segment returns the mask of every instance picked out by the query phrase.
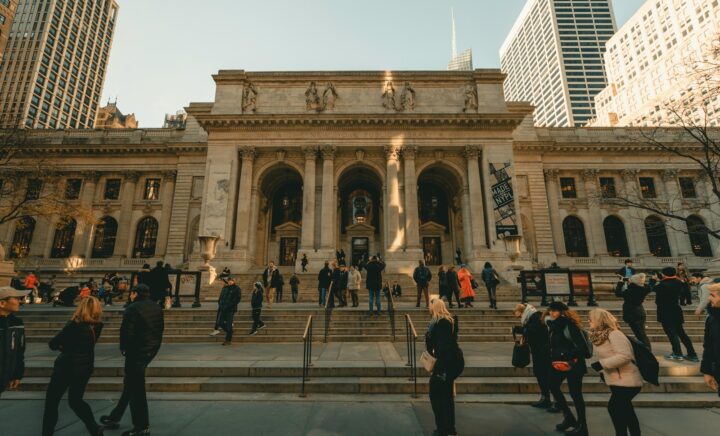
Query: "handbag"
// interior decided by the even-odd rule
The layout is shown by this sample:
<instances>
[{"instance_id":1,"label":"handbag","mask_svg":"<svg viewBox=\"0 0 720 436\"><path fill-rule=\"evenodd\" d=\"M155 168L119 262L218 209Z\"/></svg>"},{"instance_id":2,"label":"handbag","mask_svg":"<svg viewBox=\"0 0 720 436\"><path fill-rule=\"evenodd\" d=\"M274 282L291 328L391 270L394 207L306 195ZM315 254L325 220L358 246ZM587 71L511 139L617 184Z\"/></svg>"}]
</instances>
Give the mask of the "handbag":
<instances>
[{"instance_id":1,"label":"handbag","mask_svg":"<svg viewBox=\"0 0 720 436\"><path fill-rule=\"evenodd\" d=\"M574 363L576 363L578 359L573 359L573 361L553 361L552 364L553 369L559 372L568 372L572 370L574 366Z\"/></svg>"},{"instance_id":2,"label":"handbag","mask_svg":"<svg viewBox=\"0 0 720 436\"><path fill-rule=\"evenodd\" d=\"M477 281L473 278L471 280L471 287L474 291L475 290L479 288L479 285Z\"/></svg>"},{"instance_id":3,"label":"handbag","mask_svg":"<svg viewBox=\"0 0 720 436\"><path fill-rule=\"evenodd\" d=\"M514 331L513 335L515 342L512 354L512 366L516 368L523 368L527 367L530 363L531 359L530 354L530 350L529 345L525 342L524 337L521 336L520 340L517 339Z\"/></svg>"},{"instance_id":4,"label":"handbag","mask_svg":"<svg viewBox=\"0 0 720 436\"><path fill-rule=\"evenodd\" d=\"M425 369L431 374L433 370L437 360L436 358L426 351L423 351L420 358L420 362Z\"/></svg>"}]
</instances>

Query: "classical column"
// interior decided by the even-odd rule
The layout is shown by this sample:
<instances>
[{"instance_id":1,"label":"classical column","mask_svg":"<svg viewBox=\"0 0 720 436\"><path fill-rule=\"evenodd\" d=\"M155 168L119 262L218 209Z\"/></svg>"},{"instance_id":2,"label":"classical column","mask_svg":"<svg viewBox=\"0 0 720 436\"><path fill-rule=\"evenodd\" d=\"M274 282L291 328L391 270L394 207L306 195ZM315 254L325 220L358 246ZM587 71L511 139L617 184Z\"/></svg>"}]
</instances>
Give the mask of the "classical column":
<instances>
[{"instance_id":1,"label":"classical column","mask_svg":"<svg viewBox=\"0 0 720 436\"><path fill-rule=\"evenodd\" d=\"M254 147L244 147L240 149L242 162L238 192L237 213L237 221L235 237L235 249L239 249L250 250L248 245L250 230L251 193L253 178L253 165L256 155L256 151Z\"/></svg>"},{"instance_id":2,"label":"classical column","mask_svg":"<svg viewBox=\"0 0 720 436\"><path fill-rule=\"evenodd\" d=\"M473 248L470 252L466 253L466 257L474 256L472 253L484 247L487 247L487 239L485 233L484 218L485 214L483 200L479 165L480 149L478 146L468 145L465 149L465 155L467 163L469 204L470 212L470 218L472 226L472 238Z\"/></svg>"},{"instance_id":3,"label":"classical column","mask_svg":"<svg viewBox=\"0 0 720 436\"><path fill-rule=\"evenodd\" d=\"M315 188L316 180L315 176L316 168L316 162L318 149L315 146L303 147L305 157L305 167L303 185L303 212L300 250L305 252L314 250L315 244Z\"/></svg>"},{"instance_id":4,"label":"classical column","mask_svg":"<svg viewBox=\"0 0 720 436\"><path fill-rule=\"evenodd\" d=\"M417 182L415 162L415 157L417 150L417 146L406 146L403 148L404 172L405 206L405 223L406 249L420 249L419 220Z\"/></svg>"},{"instance_id":5,"label":"classical column","mask_svg":"<svg viewBox=\"0 0 720 436\"><path fill-rule=\"evenodd\" d=\"M321 248L325 250L335 250L336 241L335 236L336 225L335 220L335 211L337 207L334 191L334 159L336 150L336 146L325 146L322 148L323 164L323 170L321 208L322 211L320 233L321 241Z\"/></svg>"},{"instance_id":6,"label":"classical column","mask_svg":"<svg viewBox=\"0 0 720 436\"><path fill-rule=\"evenodd\" d=\"M387 228L387 239L385 242L388 257L392 253L399 252L402 248L402 239L400 229L400 209L399 174L399 164L401 148L396 146L389 145L385 147L386 161L386 204L385 209Z\"/></svg>"},{"instance_id":7,"label":"classical column","mask_svg":"<svg viewBox=\"0 0 720 436\"><path fill-rule=\"evenodd\" d=\"M680 229L685 229L685 223L675 220L666 220L662 217L659 217L666 222L666 229L672 257L682 256L691 252L688 237ZM661 174L665 189L666 199L668 206L668 211L672 213L682 214L682 201L677 179L678 171L674 169L663 171Z\"/></svg>"},{"instance_id":8,"label":"classical column","mask_svg":"<svg viewBox=\"0 0 720 436\"><path fill-rule=\"evenodd\" d=\"M553 243L556 255L566 255L566 251L564 241L564 237L561 220L557 211L559 207L559 195L560 189L558 179L559 171L555 169L545 169L544 173L546 184L547 199L550 210L554 210L556 213L550 213L550 220Z\"/></svg>"},{"instance_id":9,"label":"classical column","mask_svg":"<svg viewBox=\"0 0 720 436\"><path fill-rule=\"evenodd\" d=\"M588 211L589 221L586 226L586 239L589 239L591 243L589 247L589 256L592 257L606 253L607 249L604 236L604 230L600 206L601 200L601 194L599 191L597 183L598 170L594 169L587 169L582 172L588 206ZM587 237L588 232L590 237Z\"/></svg>"},{"instance_id":10,"label":"classical column","mask_svg":"<svg viewBox=\"0 0 720 436\"><path fill-rule=\"evenodd\" d=\"M170 227L170 222L172 214L172 210L174 194L175 182L177 175L177 171L167 171L162 173L163 182L163 186L160 192L162 200L161 218L159 224L159 229L157 243L157 256L162 256L164 257L167 252L167 244Z\"/></svg>"},{"instance_id":11,"label":"classical column","mask_svg":"<svg viewBox=\"0 0 720 436\"><path fill-rule=\"evenodd\" d=\"M630 245L630 255L633 256L641 254L647 254L648 243L644 243L643 235L645 234L644 226L639 218L632 215L633 209L626 209L626 224L625 228L628 241ZM638 187L637 180L638 170L632 169L624 169L621 173L625 198L631 201L638 201L641 194Z\"/></svg>"},{"instance_id":12,"label":"classical column","mask_svg":"<svg viewBox=\"0 0 720 436\"><path fill-rule=\"evenodd\" d=\"M472 237L473 232L472 228L469 193L468 187L464 187L461 194L462 219L463 221L463 233L464 243L462 248L464 260L466 256L471 256L473 248Z\"/></svg>"},{"instance_id":13,"label":"classical column","mask_svg":"<svg viewBox=\"0 0 720 436\"><path fill-rule=\"evenodd\" d=\"M257 230L258 224L259 196L257 188L252 188L251 197L249 236L248 241L248 249L247 253L248 261L254 261L257 250L256 249L256 243L258 232Z\"/></svg>"},{"instance_id":14,"label":"classical column","mask_svg":"<svg viewBox=\"0 0 720 436\"><path fill-rule=\"evenodd\" d=\"M82 235L73 248L73 254L78 254L82 252L86 258L90 258L92 253L92 249L96 224L83 222L78 222L78 226ZM96 197L97 185L101 175L99 172L87 172L85 178L82 197L81 204L84 209L92 211L92 206Z\"/></svg>"},{"instance_id":15,"label":"classical column","mask_svg":"<svg viewBox=\"0 0 720 436\"><path fill-rule=\"evenodd\" d=\"M132 223L133 204L135 199L136 186L140 176L139 172L132 171L124 172L124 178L121 190L122 194L120 217L118 225L118 231L114 251L114 255L119 256L126 255L131 249L129 245L133 243L134 235L131 235Z\"/></svg>"}]
</instances>

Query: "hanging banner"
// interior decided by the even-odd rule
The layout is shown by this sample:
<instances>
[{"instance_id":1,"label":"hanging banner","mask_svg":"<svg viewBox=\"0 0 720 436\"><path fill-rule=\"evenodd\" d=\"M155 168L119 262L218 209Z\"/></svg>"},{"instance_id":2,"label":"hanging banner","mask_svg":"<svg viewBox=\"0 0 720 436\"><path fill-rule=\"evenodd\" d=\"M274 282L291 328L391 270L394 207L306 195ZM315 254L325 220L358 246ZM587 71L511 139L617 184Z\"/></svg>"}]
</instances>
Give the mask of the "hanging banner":
<instances>
[{"instance_id":1,"label":"hanging banner","mask_svg":"<svg viewBox=\"0 0 720 436\"><path fill-rule=\"evenodd\" d=\"M496 164L490 163L490 172L492 184L491 190L494 206L494 212L496 227L496 235L499 240L502 236L519 235L517 222L512 181L512 165L509 163L502 163Z\"/></svg>"}]
</instances>

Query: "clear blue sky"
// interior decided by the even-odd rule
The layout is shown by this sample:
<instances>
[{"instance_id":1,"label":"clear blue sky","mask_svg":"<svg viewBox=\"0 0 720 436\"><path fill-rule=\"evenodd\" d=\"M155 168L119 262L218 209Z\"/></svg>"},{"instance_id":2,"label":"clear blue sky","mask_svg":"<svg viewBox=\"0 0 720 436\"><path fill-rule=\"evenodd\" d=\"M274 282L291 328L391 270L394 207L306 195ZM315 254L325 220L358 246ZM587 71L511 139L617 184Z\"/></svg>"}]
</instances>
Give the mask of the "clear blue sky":
<instances>
[{"instance_id":1,"label":"clear blue sky","mask_svg":"<svg viewBox=\"0 0 720 436\"><path fill-rule=\"evenodd\" d=\"M451 56L450 7L455 9L459 50L472 48L475 68L499 68L499 49L526 0L203 0L118 0L120 11L104 91L103 103L118 96L118 104L123 113L135 112L142 128L161 126L165 113L172 113L195 101L213 101L214 85L210 75L221 69L244 69L250 71L286 70L421 70L444 69ZM614 0L616 19L619 27L637 10L644 0Z\"/></svg>"}]
</instances>

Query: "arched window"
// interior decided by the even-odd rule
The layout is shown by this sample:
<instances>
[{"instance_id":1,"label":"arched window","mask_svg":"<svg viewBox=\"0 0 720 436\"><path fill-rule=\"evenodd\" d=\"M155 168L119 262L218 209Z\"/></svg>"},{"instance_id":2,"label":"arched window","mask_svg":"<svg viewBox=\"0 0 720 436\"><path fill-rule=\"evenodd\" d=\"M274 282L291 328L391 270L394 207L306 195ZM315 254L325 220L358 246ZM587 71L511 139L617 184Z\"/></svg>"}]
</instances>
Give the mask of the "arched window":
<instances>
[{"instance_id":1,"label":"arched window","mask_svg":"<svg viewBox=\"0 0 720 436\"><path fill-rule=\"evenodd\" d=\"M14 258L23 258L28 256L36 223L34 219L29 217L25 217L17 222L16 228L14 234L9 257Z\"/></svg>"},{"instance_id":2,"label":"arched window","mask_svg":"<svg viewBox=\"0 0 720 436\"><path fill-rule=\"evenodd\" d=\"M51 258L66 258L70 256L73 245L75 232L77 224L74 218L67 218L60 222L56 228L52 247L50 255Z\"/></svg>"},{"instance_id":3,"label":"arched window","mask_svg":"<svg viewBox=\"0 0 720 436\"><path fill-rule=\"evenodd\" d=\"M568 216L563 222L563 231L565 243L566 254L571 257L588 257L588 249L583 222L578 218L574 216Z\"/></svg>"},{"instance_id":4,"label":"arched window","mask_svg":"<svg viewBox=\"0 0 720 436\"><path fill-rule=\"evenodd\" d=\"M617 216L608 216L603 223L604 232L608 254L615 257L630 257L629 251L625 228L623 223Z\"/></svg>"},{"instance_id":5,"label":"arched window","mask_svg":"<svg viewBox=\"0 0 720 436\"><path fill-rule=\"evenodd\" d=\"M664 222L658 216L650 216L645 219L645 226L649 250L652 255L659 257L671 257L671 252Z\"/></svg>"},{"instance_id":6,"label":"arched window","mask_svg":"<svg viewBox=\"0 0 720 436\"><path fill-rule=\"evenodd\" d=\"M156 245L158 230L158 223L156 219L152 217L145 217L138 223L133 253L133 258L149 258L155 256Z\"/></svg>"},{"instance_id":7,"label":"arched window","mask_svg":"<svg viewBox=\"0 0 720 436\"><path fill-rule=\"evenodd\" d=\"M117 221L113 218L109 216L104 216L96 227L95 232L92 253L92 258L107 258L113 255L118 226Z\"/></svg>"},{"instance_id":8,"label":"arched window","mask_svg":"<svg viewBox=\"0 0 720 436\"><path fill-rule=\"evenodd\" d=\"M690 241L693 252L696 256L703 257L712 257L713 255L708 235L708 230L702 218L696 215L692 215L688 217L686 222Z\"/></svg>"}]
</instances>

